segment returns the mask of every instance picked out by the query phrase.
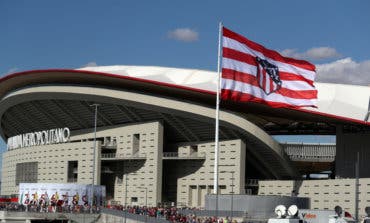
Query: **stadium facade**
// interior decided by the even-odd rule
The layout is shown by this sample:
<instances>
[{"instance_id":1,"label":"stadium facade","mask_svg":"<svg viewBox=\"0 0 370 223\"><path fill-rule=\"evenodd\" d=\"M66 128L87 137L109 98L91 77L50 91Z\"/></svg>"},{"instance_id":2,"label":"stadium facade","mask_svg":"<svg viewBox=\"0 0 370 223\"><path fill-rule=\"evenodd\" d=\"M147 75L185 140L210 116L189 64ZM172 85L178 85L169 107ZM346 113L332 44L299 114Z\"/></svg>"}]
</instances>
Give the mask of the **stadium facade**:
<instances>
[{"instance_id":1,"label":"stadium facade","mask_svg":"<svg viewBox=\"0 0 370 223\"><path fill-rule=\"evenodd\" d=\"M1 195L18 194L18 183L71 183L105 185L108 198L120 204L153 206L159 203L173 202L180 206L204 207L204 196L213 192L214 160L214 138L215 94L217 74L213 72L171 68L134 66L109 66L105 67L91 67L75 70L60 69L56 70L35 70L12 74L0 79L0 133L3 139L8 142L8 149L3 155ZM367 148L370 141L370 124L365 120L370 92L369 87L317 83L319 94L318 109L272 109L260 104L225 101L221 102L220 121L219 181L220 194L268 194L291 195L292 191L298 190L297 183L301 181L301 176L331 170L332 183L335 179L351 178L355 177L354 164L360 153L360 177L370 179L370 169L365 167L370 160L370 153ZM325 134L336 135L336 145L281 145L271 136L278 134ZM94 115L97 102L97 130L94 136ZM307 192L298 196L312 196ZM314 207L327 208L317 205L311 201ZM370 206L370 193L368 198Z\"/></svg>"}]
</instances>

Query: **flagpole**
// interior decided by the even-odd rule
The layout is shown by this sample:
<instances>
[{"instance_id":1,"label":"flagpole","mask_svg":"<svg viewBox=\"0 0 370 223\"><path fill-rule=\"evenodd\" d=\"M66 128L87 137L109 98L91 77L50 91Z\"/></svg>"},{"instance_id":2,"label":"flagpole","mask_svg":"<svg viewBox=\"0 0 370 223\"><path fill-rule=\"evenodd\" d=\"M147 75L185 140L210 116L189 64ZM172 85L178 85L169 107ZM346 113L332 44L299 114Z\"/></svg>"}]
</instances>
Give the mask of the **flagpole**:
<instances>
[{"instance_id":1,"label":"flagpole","mask_svg":"<svg viewBox=\"0 0 370 223\"><path fill-rule=\"evenodd\" d=\"M223 26L221 22L219 24L219 33L218 48L218 52L217 83L216 109L215 128L215 135L214 164L214 185L213 190L214 188L214 194L216 194L216 212L218 208L218 164L219 144L219 114L220 94L220 85L221 77L220 79L221 73L220 69L221 63L221 48L222 28Z\"/></svg>"}]
</instances>

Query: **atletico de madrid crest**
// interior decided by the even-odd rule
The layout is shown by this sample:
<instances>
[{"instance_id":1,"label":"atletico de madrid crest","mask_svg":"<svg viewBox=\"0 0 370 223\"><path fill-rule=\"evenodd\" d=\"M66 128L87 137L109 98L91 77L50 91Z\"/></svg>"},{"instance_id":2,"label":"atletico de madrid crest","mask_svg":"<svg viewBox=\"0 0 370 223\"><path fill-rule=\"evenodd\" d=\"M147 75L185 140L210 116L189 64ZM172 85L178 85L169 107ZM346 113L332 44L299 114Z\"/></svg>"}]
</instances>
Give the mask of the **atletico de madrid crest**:
<instances>
[{"instance_id":1,"label":"atletico de madrid crest","mask_svg":"<svg viewBox=\"0 0 370 223\"><path fill-rule=\"evenodd\" d=\"M279 90L280 89L282 85L282 81L280 80L279 71L278 67L264 59L259 58L257 55L256 59L257 65L257 80L258 84L263 91L268 95Z\"/></svg>"}]
</instances>

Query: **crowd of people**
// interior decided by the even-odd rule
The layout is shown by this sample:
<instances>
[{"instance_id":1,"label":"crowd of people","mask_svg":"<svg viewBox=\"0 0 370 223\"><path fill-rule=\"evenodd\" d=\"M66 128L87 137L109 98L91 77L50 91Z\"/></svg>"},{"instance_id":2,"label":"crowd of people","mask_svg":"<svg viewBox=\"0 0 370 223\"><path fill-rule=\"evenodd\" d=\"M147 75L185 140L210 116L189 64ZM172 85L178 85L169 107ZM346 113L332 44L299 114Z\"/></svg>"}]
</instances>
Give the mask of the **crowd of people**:
<instances>
[{"instance_id":1,"label":"crowd of people","mask_svg":"<svg viewBox=\"0 0 370 223\"><path fill-rule=\"evenodd\" d=\"M167 220L174 223L230 223L234 223L238 222L234 219L232 222L230 217L220 218L213 216L196 216L194 213L185 215L181 213L181 209L174 207L150 207L142 206L144 207L138 206L127 206L127 211L129 213L141 215L145 215L151 217L166 219ZM116 206L112 206L109 208L113 209L125 211L126 209L123 205L118 205Z\"/></svg>"},{"instance_id":2,"label":"crowd of people","mask_svg":"<svg viewBox=\"0 0 370 223\"><path fill-rule=\"evenodd\" d=\"M184 214L180 211L184 209L179 209L175 207L157 207L135 206L127 206L127 208L121 205L115 205L107 207L108 208L113 209L121 211L126 211L131 214L144 215L149 217L165 219L171 222L176 223L236 223L235 218L232 222L230 217L220 218L213 216L196 216L195 212L191 212L191 214ZM89 207L91 206L81 205L49 206L44 205L30 204L26 205L17 203L0 203L0 210L5 211L17 211L55 213L55 212L60 213L60 212L67 213L100 213L101 207L97 206Z\"/></svg>"}]
</instances>

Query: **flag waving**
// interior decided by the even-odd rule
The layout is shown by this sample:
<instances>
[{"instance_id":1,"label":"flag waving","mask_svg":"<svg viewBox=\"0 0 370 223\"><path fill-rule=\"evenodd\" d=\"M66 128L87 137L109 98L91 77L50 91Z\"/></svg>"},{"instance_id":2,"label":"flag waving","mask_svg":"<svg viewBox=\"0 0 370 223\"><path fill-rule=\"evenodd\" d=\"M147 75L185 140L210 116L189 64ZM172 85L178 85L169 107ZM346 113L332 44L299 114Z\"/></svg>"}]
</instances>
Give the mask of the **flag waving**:
<instances>
[{"instance_id":1,"label":"flag waving","mask_svg":"<svg viewBox=\"0 0 370 223\"><path fill-rule=\"evenodd\" d=\"M223 27L222 50L222 68L221 91L221 98L226 100L229 99L244 102L256 102L266 104L273 107L316 107L317 97L317 91L314 86L315 72L315 66L307 61L284 57L277 52L269 49L242 36L228 29Z\"/></svg>"}]
</instances>

